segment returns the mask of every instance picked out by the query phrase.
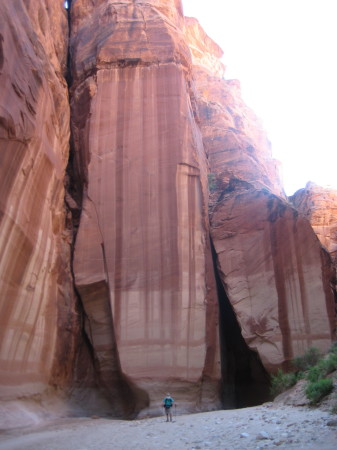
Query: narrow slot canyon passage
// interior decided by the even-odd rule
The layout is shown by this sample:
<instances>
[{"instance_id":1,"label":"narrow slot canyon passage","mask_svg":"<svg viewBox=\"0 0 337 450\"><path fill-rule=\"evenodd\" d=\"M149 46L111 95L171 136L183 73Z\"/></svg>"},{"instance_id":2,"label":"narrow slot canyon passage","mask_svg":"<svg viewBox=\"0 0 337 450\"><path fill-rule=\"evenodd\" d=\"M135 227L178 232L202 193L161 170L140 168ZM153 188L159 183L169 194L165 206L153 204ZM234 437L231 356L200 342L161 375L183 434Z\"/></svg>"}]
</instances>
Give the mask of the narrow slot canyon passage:
<instances>
[{"instance_id":1,"label":"narrow slot canyon passage","mask_svg":"<svg viewBox=\"0 0 337 450\"><path fill-rule=\"evenodd\" d=\"M221 359L222 389L221 398L224 409L229 409L240 408L258 405L271 399L270 398L269 390L270 384L270 378L267 372L264 368L258 354L250 349L242 337L241 330L232 306L227 295L221 280L217 264L217 255L211 238L212 255L219 303L219 332Z\"/></svg>"}]
</instances>

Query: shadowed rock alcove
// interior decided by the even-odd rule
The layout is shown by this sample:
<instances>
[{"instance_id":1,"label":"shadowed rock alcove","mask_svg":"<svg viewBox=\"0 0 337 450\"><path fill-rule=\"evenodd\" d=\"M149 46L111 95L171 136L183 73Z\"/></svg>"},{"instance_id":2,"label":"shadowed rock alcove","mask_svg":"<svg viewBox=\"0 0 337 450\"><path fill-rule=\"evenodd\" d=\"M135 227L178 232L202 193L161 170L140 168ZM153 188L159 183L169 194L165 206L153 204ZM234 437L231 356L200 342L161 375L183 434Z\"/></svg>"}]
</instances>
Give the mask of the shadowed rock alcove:
<instances>
[{"instance_id":1,"label":"shadowed rock alcove","mask_svg":"<svg viewBox=\"0 0 337 450\"><path fill-rule=\"evenodd\" d=\"M221 280L217 265L217 256L212 242L212 252L214 268L219 304L219 321L220 329L219 334L221 358L222 389L221 398L224 409L238 408L257 405L269 400L270 377L264 368L258 355L248 347L242 336L240 327Z\"/></svg>"}]
</instances>

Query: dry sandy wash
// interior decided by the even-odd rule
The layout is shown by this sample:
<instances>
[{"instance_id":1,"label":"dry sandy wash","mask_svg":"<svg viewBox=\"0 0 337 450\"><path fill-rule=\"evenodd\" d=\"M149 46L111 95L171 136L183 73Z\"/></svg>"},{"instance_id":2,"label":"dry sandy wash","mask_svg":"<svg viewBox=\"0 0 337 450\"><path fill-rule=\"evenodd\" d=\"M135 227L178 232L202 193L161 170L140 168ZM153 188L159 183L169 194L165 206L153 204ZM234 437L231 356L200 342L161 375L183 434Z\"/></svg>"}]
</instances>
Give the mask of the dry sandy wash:
<instances>
[{"instance_id":1,"label":"dry sandy wash","mask_svg":"<svg viewBox=\"0 0 337 450\"><path fill-rule=\"evenodd\" d=\"M335 415L316 409L281 406L269 403L258 407L235 410L227 410L189 415L180 415L178 406L173 423L166 423L164 417L160 417L135 421L122 421L99 418L89 418L67 419L25 431L6 433L0 437L0 448L8 450L74 450L105 449L146 450L163 448L172 449L253 449L271 448L336 450L337 446L337 419Z\"/></svg>"}]
</instances>

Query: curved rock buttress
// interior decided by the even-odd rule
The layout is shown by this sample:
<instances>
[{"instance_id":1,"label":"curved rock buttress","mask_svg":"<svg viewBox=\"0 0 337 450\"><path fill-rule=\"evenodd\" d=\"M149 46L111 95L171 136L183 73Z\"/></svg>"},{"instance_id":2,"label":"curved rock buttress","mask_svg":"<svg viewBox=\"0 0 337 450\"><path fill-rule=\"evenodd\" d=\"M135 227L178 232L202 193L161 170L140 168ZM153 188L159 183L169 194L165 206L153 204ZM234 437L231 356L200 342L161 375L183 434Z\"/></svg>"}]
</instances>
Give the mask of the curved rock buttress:
<instances>
[{"instance_id":1,"label":"curved rock buttress","mask_svg":"<svg viewBox=\"0 0 337 450\"><path fill-rule=\"evenodd\" d=\"M87 330L97 358L101 383L107 387L115 377L123 378L134 401L133 407L135 411L153 404L158 405L164 393L172 386L184 399L187 407L211 407L217 404L218 394L219 368L216 364L217 346L216 301L207 288L207 277L215 284L206 266L211 261L207 230L206 165L200 133L194 119L190 93L190 54L181 31L182 18L173 1L159 2L98 2L90 17L84 16L82 1L76 1L72 11L73 30L71 39L73 86L72 90L73 128L78 175L83 181L83 210L75 250L74 270L76 282L87 316ZM124 402L115 391L109 394L116 403ZM205 394L205 379L212 381Z\"/></svg>"},{"instance_id":2,"label":"curved rock buttress","mask_svg":"<svg viewBox=\"0 0 337 450\"><path fill-rule=\"evenodd\" d=\"M63 185L69 150L69 104L65 78L68 32L67 20L62 1L43 0L39 2L15 0L10 2L1 2L0 7L1 26L0 31L0 193L0 289L1 399L5 400L42 393L49 384L66 385L71 376L76 338L79 328L75 306L70 269L70 238L65 227L64 189Z\"/></svg>"}]
</instances>

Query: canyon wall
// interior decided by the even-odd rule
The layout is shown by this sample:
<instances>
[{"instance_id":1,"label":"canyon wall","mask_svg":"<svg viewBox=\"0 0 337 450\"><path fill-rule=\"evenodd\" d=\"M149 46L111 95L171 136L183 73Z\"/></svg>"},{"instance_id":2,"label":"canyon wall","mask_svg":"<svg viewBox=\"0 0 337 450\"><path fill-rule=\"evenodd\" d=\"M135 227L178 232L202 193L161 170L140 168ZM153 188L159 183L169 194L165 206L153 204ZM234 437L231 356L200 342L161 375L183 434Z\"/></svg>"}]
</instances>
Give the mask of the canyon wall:
<instances>
[{"instance_id":1,"label":"canyon wall","mask_svg":"<svg viewBox=\"0 0 337 450\"><path fill-rule=\"evenodd\" d=\"M274 372L281 366L285 369L291 368L289 362L299 355L303 355L308 347L314 346L323 351L327 350L335 336L336 329L333 282L334 272L328 253L323 250L308 221L293 208L276 196L264 190L256 190L248 185L237 186L234 191L226 191L213 211L211 221L212 238L218 257L218 264L227 293L240 323L243 337L250 347L258 352L264 365L270 372Z\"/></svg>"},{"instance_id":2,"label":"canyon wall","mask_svg":"<svg viewBox=\"0 0 337 450\"><path fill-rule=\"evenodd\" d=\"M294 195L289 198L291 202L299 212L305 216L310 222L312 227L319 239L322 245L324 246L331 256L335 266L337 265L337 190L329 188L324 188L313 183L308 183L305 188L299 190Z\"/></svg>"},{"instance_id":3,"label":"canyon wall","mask_svg":"<svg viewBox=\"0 0 337 450\"><path fill-rule=\"evenodd\" d=\"M99 372L103 385L108 387L112 379L123 379L135 400L135 408L158 408L164 393L172 387L175 393L183 397L185 406L207 408L218 406L220 367L218 356L217 308L216 297L210 295L215 289L208 232L207 197L207 166L200 131L194 119L191 80L191 57L183 32L184 19L174 1L148 2L96 2L95 7L84 1L79 0L73 4L71 16L72 26L71 47L73 84L71 89L72 119L75 150L75 171L83 184L83 203L81 220L76 242L74 268L75 282L87 315L87 330L99 364ZM110 395L118 402L116 394L110 391Z\"/></svg>"},{"instance_id":4,"label":"canyon wall","mask_svg":"<svg viewBox=\"0 0 337 450\"><path fill-rule=\"evenodd\" d=\"M286 200L278 173L278 164L272 158L270 144L262 127L255 115L241 100L238 82L223 80L223 71L216 58L222 55L218 47L205 35L195 19L186 19L187 38L191 44L200 123L205 151L209 160L210 216L210 228L223 288L223 299L230 301L240 325L245 342L259 355L265 368L271 373L281 366L290 368L289 362L296 356L304 353L310 345L325 352L336 335L336 324L334 286L334 271L328 254L322 249L308 220L297 212Z\"/></svg>"},{"instance_id":5,"label":"canyon wall","mask_svg":"<svg viewBox=\"0 0 337 450\"><path fill-rule=\"evenodd\" d=\"M242 101L238 81L224 79L221 48L208 37L195 19L184 18L180 0L74 0L69 13L70 43L66 12L62 0L17 0L0 4L0 139L1 351L0 385L2 401L30 398L40 399L44 392L63 389L69 414L85 404L86 412L125 417L159 414L162 397L169 389L179 403L181 412L252 405L268 398L269 375L282 365L286 369L292 359L313 345L325 351L336 336L335 270L329 255L322 247L306 216L333 257L335 251L333 213L328 220L320 208L313 207L312 193L292 199L301 214L287 201L269 142L258 118Z\"/></svg>"},{"instance_id":6,"label":"canyon wall","mask_svg":"<svg viewBox=\"0 0 337 450\"><path fill-rule=\"evenodd\" d=\"M65 226L66 212L64 201L64 181L69 151L70 120L67 87L65 79L68 31L67 17L61 0L28 1L16 0L0 4L1 31L0 40L0 159L0 248L0 302L1 340L0 367L1 401L41 394L50 385L64 386L72 376L73 359L79 335L80 325L77 318L70 263L70 245L72 238Z\"/></svg>"}]
</instances>

